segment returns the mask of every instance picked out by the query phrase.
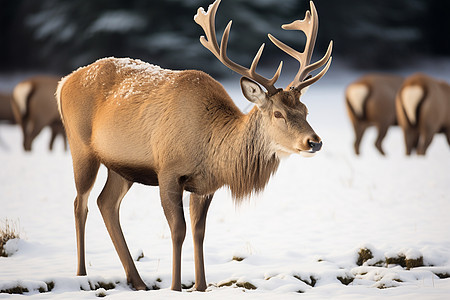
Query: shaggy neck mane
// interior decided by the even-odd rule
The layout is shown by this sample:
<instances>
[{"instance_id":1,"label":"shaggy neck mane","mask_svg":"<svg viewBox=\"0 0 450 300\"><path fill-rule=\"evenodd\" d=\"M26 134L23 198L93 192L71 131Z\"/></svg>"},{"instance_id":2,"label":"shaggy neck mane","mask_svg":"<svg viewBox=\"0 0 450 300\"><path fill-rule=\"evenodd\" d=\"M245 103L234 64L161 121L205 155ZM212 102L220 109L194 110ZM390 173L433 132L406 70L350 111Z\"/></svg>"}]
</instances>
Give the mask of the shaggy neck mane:
<instances>
[{"instance_id":1,"label":"shaggy neck mane","mask_svg":"<svg viewBox=\"0 0 450 300\"><path fill-rule=\"evenodd\" d=\"M225 185L229 186L234 200L239 202L248 197L263 190L271 176L277 170L280 161L273 150L263 130L261 120L262 116L260 111L256 107L247 115L241 117L244 118L227 123L228 133L236 132L235 133L224 136L222 145L228 145L221 154L223 155L222 167L226 170L223 180Z\"/></svg>"}]
</instances>

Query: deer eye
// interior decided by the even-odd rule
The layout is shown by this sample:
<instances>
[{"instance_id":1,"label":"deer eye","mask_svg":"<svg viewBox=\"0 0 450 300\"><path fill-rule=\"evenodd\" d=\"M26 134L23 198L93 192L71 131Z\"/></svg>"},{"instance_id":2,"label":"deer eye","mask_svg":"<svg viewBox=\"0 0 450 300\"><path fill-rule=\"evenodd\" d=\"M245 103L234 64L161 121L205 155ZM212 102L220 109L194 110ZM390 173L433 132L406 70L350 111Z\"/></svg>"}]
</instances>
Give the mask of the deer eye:
<instances>
[{"instance_id":1,"label":"deer eye","mask_svg":"<svg viewBox=\"0 0 450 300\"><path fill-rule=\"evenodd\" d=\"M280 111L275 111L274 113L274 117L277 118L283 118L284 120L284 117Z\"/></svg>"}]
</instances>

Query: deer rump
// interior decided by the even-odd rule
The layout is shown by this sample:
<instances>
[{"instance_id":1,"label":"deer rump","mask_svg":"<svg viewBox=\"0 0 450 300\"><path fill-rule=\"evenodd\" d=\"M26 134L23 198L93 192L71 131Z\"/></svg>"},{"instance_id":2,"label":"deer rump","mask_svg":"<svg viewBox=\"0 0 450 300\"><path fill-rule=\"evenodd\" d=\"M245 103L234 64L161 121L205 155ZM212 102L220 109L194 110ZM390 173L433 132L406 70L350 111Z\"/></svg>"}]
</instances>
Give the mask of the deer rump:
<instances>
[{"instance_id":1,"label":"deer rump","mask_svg":"<svg viewBox=\"0 0 450 300\"><path fill-rule=\"evenodd\" d=\"M420 112L420 108L422 104L425 99L427 94L425 86L416 84L417 85L412 85L406 86L402 89L400 93L401 101L405 116L411 126L411 127L415 127L419 121Z\"/></svg>"}]
</instances>

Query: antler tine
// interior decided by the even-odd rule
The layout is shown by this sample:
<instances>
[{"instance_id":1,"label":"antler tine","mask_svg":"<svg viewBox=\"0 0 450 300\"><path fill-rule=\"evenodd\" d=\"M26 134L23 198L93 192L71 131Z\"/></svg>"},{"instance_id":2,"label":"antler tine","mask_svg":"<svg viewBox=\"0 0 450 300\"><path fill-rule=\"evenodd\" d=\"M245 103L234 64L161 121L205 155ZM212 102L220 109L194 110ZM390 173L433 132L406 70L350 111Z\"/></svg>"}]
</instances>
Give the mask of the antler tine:
<instances>
[{"instance_id":1,"label":"antler tine","mask_svg":"<svg viewBox=\"0 0 450 300\"><path fill-rule=\"evenodd\" d=\"M318 80L325 74L329 67L331 63L332 58L331 55L333 43L331 40L325 54L323 58L318 61L305 67L304 71L303 72L306 76L312 71L320 68L324 65L326 64L325 68L320 72L313 77L300 81L300 79L296 77L296 81L300 82L300 83L296 88L300 90L304 87L308 86L312 84ZM310 83L308 84L304 84L308 82Z\"/></svg>"},{"instance_id":2,"label":"antler tine","mask_svg":"<svg viewBox=\"0 0 450 300\"><path fill-rule=\"evenodd\" d=\"M197 13L194 17L194 21L202 27L207 37L201 35L200 40L201 44L211 52L218 58L219 48L216 37L215 31L210 29L214 28L215 20L215 16L219 5L221 0L217 0L212 4L209 7L206 13L202 7L198 8Z\"/></svg>"},{"instance_id":3,"label":"antler tine","mask_svg":"<svg viewBox=\"0 0 450 300\"><path fill-rule=\"evenodd\" d=\"M250 69L244 67L230 60L226 54L229 34L231 29L232 21L229 22L224 31L221 41L220 48L217 42L215 31L215 16L221 0L216 0L208 9L206 14L203 8L199 8L197 13L194 17L195 22L201 26L206 34L206 38L203 36L200 37L200 41L204 47L211 51L222 63L230 69L257 82L266 88L269 94L275 94L277 90L274 85L280 75L282 67L282 61L280 64L274 76L270 80L256 73L256 68L262 54L264 48L264 44L262 44L253 60Z\"/></svg>"},{"instance_id":4,"label":"antler tine","mask_svg":"<svg viewBox=\"0 0 450 300\"><path fill-rule=\"evenodd\" d=\"M329 57L328 61L324 69L314 76L307 79L303 81L297 86L294 88L300 91L304 88L314 83L320 79L328 70L330 66L332 61L332 57Z\"/></svg>"},{"instance_id":5,"label":"antler tine","mask_svg":"<svg viewBox=\"0 0 450 300\"><path fill-rule=\"evenodd\" d=\"M298 60L300 64L300 68L293 81L288 85L286 89L294 87L294 88L299 90L317 81L325 74L329 67L331 60L332 43L331 41L324 57L318 61L312 64L310 64L314 48L318 30L318 16L317 11L312 1L310 3L311 10L306 12L304 20L297 20L289 24L282 25L282 28L286 30L299 30L304 32L307 38L305 48L303 52L296 51L290 47L269 34L269 38L276 46L289 55ZM313 77L305 80L310 72L324 66L326 63L327 65L320 73Z\"/></svg>"}]
</instances>

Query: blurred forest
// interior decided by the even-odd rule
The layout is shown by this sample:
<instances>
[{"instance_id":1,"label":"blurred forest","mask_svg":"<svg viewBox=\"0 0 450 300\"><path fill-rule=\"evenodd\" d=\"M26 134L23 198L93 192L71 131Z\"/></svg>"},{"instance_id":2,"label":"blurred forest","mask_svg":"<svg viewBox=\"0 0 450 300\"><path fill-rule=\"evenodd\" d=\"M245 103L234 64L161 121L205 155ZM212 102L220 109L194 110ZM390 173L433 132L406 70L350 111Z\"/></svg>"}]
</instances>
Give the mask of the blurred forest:
<instances>
[{"instance_id":1,"label":"blurred forest","mask_svg":"<svg viewBox=\"0 0 450 300\"><path fill-rule=\"evenodd\" d=\"M203 34L202 30L192 19L198 7L207 8L211 0L40 0L0 0L0 72L23 70L35 70L65 74L81 66L89 64L99 58L110 56L139 58L166 68L183 69L202 69L216 75L226 72L226 68L216 68L220 64L199 42L199 36ZM334 40L333 56L359 69L394 69L414 62L421 58L436 56L450 56L450 1L440 0L383 0L371 1L349 0L342 1L328 0L315 0L320 22L316 51L316 55L323 55L330 39ZM222 0L217 16L216 26L219 37L228 20L233 19L228 53L233 60L248 66L262 42L267 44L261 63L277 66L279 59L287 60L283 53L270 43L266 33L271 33L281 40L297 49L302 48L304 37L301 33L281 30L281 25L303 17L310 4L308 0Z\"/></svg>"}]
</instances>

